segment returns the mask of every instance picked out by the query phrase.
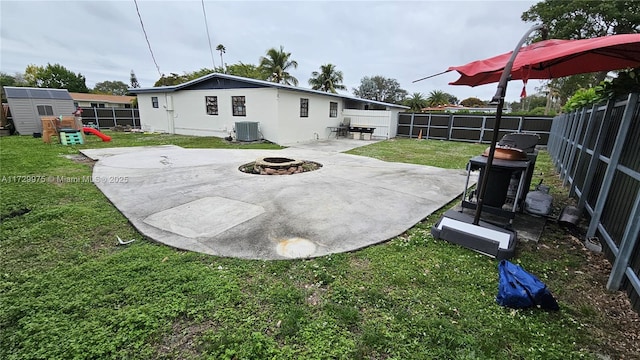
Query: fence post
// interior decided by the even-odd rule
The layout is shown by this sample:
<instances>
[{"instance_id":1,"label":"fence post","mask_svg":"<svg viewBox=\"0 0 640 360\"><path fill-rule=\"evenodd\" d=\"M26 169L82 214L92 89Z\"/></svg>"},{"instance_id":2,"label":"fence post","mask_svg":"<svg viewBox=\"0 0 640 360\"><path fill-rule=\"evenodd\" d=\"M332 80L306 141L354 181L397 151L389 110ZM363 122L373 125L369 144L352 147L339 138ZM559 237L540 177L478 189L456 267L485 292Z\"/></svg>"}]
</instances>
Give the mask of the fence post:
<instances>
[{"instance_id":1,"label":"fence post","mask_svg":"<svg viewBox=\"0 0 640 360\"><path fill-rule=\"evenodd\" d=\"M638 192L629 218L626 225L617 256L613 265L611 273L607 283L607 289L614 292L620 288L624 274L629 264L630 258L639 236L640 230L640 192Z\"/></svg>"},{"instance_id":2,"label":"fence post","mask_svg":"<svg viewBox=\"0 0 640 360\"><path fill-rule=\"evenodd\" d=\"M557 130L561 121L564 116L565 115L559 115L555 117L554 117L552 121L552 124L550 129L549 136L547 144L547 149L550 155L554 158L555 152L555 144L557 136Z\"/></svg>"},{"instance_id":3,"label":"fence post","mask_svg":"<svg viewBox=\"0 0 640 360\"><path fill-rule=\"evenodd\" d=\"M112 115L114 123L114 127L117 126L115 111L115 107L111 107L112 111Z\"/></svg>"},{"instance_id":4,"label":"fence post","mask_svg":"<svg viewBox=\"0 0 640 360\"><path fill-rule=\"evenodd\" d=\"M519 117L518 131L519 133L522 132L523 123L524 121L524 117L522 116Z\"/></svg>"},{"instance_id":5,"label":"fence post","mask_svg":"<svg viewBox=\"0 0 640 360\"><path fill-rule=\"evenodd\" d=\"M454 117L453 113L450 113L449 116L448 128L447 135L447 139L445 140L449 141L451 140L451 136L453 125Z\"/></svg>"},{"instance_id":6,"label":"fence post","mask_svg":"<svg viewBox=\"0 0 640 360\"><path fill-rule=\"evenodd\" d=\"M415 112L412 112L411 114L410 131L409 130L410 139L412 138L413 130L414 121L415 117Z\"/></svg>"},{"instance_id":7,"label":"fence post","mask_svg":"<svg viewBox=\"0 0 640 360\"><path fill-rule=\"evenodd\" d=\"M566 174L563 180L563 187L565 186L571 176L571 168L573 165L573 160L574 160L578 142L578 139L582 130L585 116L586 118L587 109L585 106L582 110L579 120L576 123L576 128L572 129L572 133L570 141L571 146L567 163ZM573 186L574 180L572 177L571 181L571 185Z\"/></svg>"},{"instance_id":8,"label":"fence post","mask_svg":"<svg viewBox=\"0 0 640 360\"><path fill-rule=\"evenodd\" d=\"M568 156L571 150L571 144L577 124L579 115L578 111L575 111L571 119L568 130L566 138L565 146L563 148L561 157L560 162L561 160L561 169L560 176L563 181L563 187L566 183L565 181L567 174L567 168Z\"/></svg>"},{"instance_id":9,"label":"fence post","mask_svg":"<svg viewBox=\"0 0 640 360\"><path fill-rule=\"evenodd\" d=\"M598 128L598 132L589 164L585 173L585 181L583 187L582 195L579 200L578 205L578 209L583 209L589 195L592 190L591 189L596 167L604 144L604 136L605 124L607 124L606 120L610 118L612 112L615 105L615 100L610 99L607 103L605 112Z\"/></svg>"},{"instance_id":10,"label":"fence post","mask_svg":"<svg viewBox=\"0 0 640 360\"><path fill-rule=\"evenodd\" d=\"M562 170L562 158L564 153L565 145L565 140L569 131L569 127L572 121L575 112L570 112L567 116L564 123L562 124L562 128L561 135L558 142L558 150L557 157L555 163L557 171L561 176Z\"/></svg>"},{"instance_id":11,"label":"fence post","mask_svg":"<svg viewBox=\"0 0 640 360\"><path fill-rule=\"evenodd\" d=\"M99 119L97 114L97 110L96 107L93 107L94 115L96 122L96 126L97 124L98 128L100 128L100 124Z\"/></svg>"},{"instance_id":12,"label":"fence post","mask_svg":"<svg viewBox=\"0 0 640 360\"><path fill-rule=\"evenodd\" d=\"M486 121L487 117L486 116L482 116L482 121L480 135L479 143L482 144L483 142L486 125Z\"/></svg>"},{"instance_id":13,"label":"fence post","mask_svg":"<svg viewBox=\"0 0 640 360\"><path fill-rule=\"evenodd\" d=\"M580 146L580 150L577 157L576 161L576 165L572 174L571 175L572 179L574 179L571 187L570 188L569 197L573 197L576 193L577 185L575 182L575 178L577 174L579 167L583 157L586 152L587 143L593 131L593 126L595 115L597 112L597 104L594 104L591 109L591 112L587 121L586 129L584 134L583 134ZM583 190L582 188L581 194Z\"/></svg>"},{"instance_id":14,"label":"fence post","mask_svg":"<svg viewBox=\"0 0 640 360\"><path fill-rule=\"evenodd\" d=\"M133 126L134 130L136 128L135 117L135 112L133 106L131 109L132 119Z\"/></svg>"},{"instance_id":15,"label":"fence post","mask_svg":"<svg viewBox=\"0 0 640 360\"><path fill-rule=\"evenodd\" d=\"M615 143L605 173L600 189L596 203L587 232L587 238L594 236L602 214L609 192L620 158L625 143L627 133L633 119L638 102L638 93L631 93L628 98L623 115L621 124L618 130Z\"/></svg>"},{"instance_id":16,"label":"fence post","mask_svg":"<svg viewBox=\"0 0 640 360\"><path fill-rule=\"evenodd\" d=\"M430 112L428 115L428 119L427 132L426 137L427 141L429 139L431 124L432 119L432 115Z\"/></svg>"}]
</instances>

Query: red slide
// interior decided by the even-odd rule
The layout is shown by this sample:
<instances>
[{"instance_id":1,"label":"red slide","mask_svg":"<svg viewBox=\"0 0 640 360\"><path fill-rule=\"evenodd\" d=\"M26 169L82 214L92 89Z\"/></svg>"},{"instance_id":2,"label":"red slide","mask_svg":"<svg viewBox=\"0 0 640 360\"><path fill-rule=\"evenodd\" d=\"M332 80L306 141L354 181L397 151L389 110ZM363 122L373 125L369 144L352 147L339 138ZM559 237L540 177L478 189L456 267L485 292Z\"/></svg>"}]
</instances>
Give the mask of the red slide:
<instances>
[{"instance_id":1,"label":"red slide","mask_svg":"<svg viewBox=\"0 0 640 360\"><path fill-rule=\"evenodd\" d=\"M111 141L111 137L93 128L89 127L83 127L83 132L86 133L90 133L95 135L102 139L103 142L107 142Z\"/></svg>"}]
</instances>

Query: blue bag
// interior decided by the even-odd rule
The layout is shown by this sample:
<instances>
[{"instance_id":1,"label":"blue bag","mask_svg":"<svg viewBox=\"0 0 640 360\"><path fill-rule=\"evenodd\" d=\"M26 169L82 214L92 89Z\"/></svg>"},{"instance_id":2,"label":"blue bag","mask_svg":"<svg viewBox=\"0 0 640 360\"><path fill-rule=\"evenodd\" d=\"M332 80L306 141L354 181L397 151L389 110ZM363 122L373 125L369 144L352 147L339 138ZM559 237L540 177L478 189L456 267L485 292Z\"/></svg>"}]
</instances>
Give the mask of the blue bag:
<instances>
[{"instance_id":1,"label":"blue bag","mask_svg":"<svg viewBox=\"0 0 640 360\"><path fill-rule=\"evenodd\" d=\"M503 306L514 308L526 308L535 306L539 306L544 309L558 311L559 307L546 285L533 275L527 272L521 267L506 260L501 260L498 266L499 275L498 294L496 298L497 303Z\"/></svg>"}]
</instances>

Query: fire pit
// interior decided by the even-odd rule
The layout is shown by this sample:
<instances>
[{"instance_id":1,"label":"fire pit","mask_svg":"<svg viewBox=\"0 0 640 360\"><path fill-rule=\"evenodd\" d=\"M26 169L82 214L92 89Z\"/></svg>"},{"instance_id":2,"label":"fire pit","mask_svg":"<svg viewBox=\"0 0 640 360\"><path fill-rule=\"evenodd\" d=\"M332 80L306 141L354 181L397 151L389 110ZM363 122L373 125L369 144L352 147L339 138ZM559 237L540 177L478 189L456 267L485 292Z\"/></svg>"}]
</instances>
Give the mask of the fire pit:
<instances>
[{"instance_id":1,"label":"fire pit","mask_svg":"<svg viewBox=\"0 0 640 360\"><path fill-rule=\"evenodd\" d=\"M253 162L240 166L239 170L246 173L264 175L291 175L316 170L322 167L322 165L313 161L297 160L284 157L262 157Z\"/></svg>"}]
</instances>

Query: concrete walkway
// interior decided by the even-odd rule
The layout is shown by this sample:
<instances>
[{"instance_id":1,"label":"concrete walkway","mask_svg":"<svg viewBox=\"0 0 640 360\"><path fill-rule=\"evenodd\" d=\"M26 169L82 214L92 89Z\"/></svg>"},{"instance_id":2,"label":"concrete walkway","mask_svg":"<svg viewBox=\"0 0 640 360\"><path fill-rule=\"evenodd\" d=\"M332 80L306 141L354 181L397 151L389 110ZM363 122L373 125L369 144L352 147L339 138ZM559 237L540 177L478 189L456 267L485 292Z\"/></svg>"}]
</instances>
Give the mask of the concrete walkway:
<instances>
[{"instance_id":1,"label":"concrete walkway","mask_svg":"<svg viewBox=\"0 0 640 360\"><path fill-rule=\"evenodd\" d=\"M82 150L83 154L98 161L93 172L98 187L141 233L157 241L177 248L215 255L253 259L280 259L313 257L354 250L388 240L402 233L462 193L466 177L465 170L448 170L426 166L387 162L338 152L372 142L341 139L330 141L320 141L280 150L185 149L174 146ZM265 156L277 156L319 162L324 166L317 171L281 176L255 175L240 172L237 167Z\"/></svg>"}]
</instances>

